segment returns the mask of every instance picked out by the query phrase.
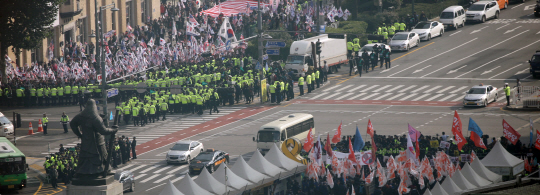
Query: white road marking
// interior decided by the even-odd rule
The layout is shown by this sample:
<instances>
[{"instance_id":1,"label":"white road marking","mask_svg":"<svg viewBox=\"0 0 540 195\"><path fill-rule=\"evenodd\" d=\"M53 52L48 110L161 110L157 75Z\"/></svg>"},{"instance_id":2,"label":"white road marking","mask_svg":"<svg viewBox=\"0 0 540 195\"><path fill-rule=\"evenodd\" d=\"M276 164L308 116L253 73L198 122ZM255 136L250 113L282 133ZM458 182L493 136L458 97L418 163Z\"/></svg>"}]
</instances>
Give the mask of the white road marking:
<instances>
[{"instance_id":1,"label":"white road marking","mask_svg":"<svg viewBox=\"0 0 540 195\"><path fill-rule=\"evenodd\" d=\"M456 61L442 67L436 70L425 75L421 76L421 78L426 77L426 76L434 73L445 68L461 61L477 54L492 48L507 41L520 35L528 31L529 30L527 30L523 32L513 36L509 38L499 42L489 47L477 52L470 55L466 57L460 59Z\"/></svg>"},{"instance_id":2,"label":"white road marking","mask_svg":"<svg viewBox=\"0 0 540 195\"><path fill-rule=\"evenodd\" d=\"M412 91L410 92L414 93L418 93L417 92L429 87L431 85L426 85L424 86L423 86Z\"/></svg>"},{"instance_id":3,"label":"white road marking","mask_svg":"<svg viewBox=\"0 0 540 195\"><path fill-rule=\"evenodd\" d=\"M311 98L310 99L312 100L327 94L330 92L325 92L323 93L322 93Z\"/></svg>"},{"instance_id":4,"label":"white road marking","mask_svg":"<svg viewBox=\"0 0 540 195\"><path fill-rule=\"evenodd\" d=\"M455 87L456 86L451 86L447 87L436 92L437 93L443 93L443 92Z\"/></svg>"},{"instance_id":5,"label":"white road marking","mask_svg":"<svg viewBox=\"0 0 540 195\"><path fill-rule=\"evenodd\" d=\"M161 184L160 184L148 189L145 191L149 191L156 188L166 184L168 183L163 183Z\"/></svg>"},{"instance_id":6,"label":"white road marking","mask_svg":"<svg viewBox=\"0 0 540 195\"><path fill-rule=\"evenodd\" d=\"M392 68L386 69L381 71L380 73L383 73L389 71L393 68L398 67L400 65L395 65L393 66L392 67Z\"/></svg>"},{"instance_id":7,"label":"white road marking","mask_svg":"<svg viewBox=\"0 0 540 195\"><path fill-rule=\"evenodd\" d=\"M440 101L444 101L451 98L456 95L458 94L451 94L449 95L448 95L445 97L439 100Z\"/></svg>"},{"instance_id":8,"label":"white road marking","mask_svg":"<svg viewBox=\"0 0 540 195\"><path fill-rule=\"evenodd\" d=\"M482 73L480 74L483 75L489 73L496 69L500 67L501 66L497 66L491 69L492 70L485 71Z\"/></svg>"},{"instance_id":9,"label":"white road marking","mask_svg":"<svg viewBox=\"0 0 540 195\"><path fill-rule=\"evenodd\" d=\"M536 4L530 4L532 5L528 5L524 7L524 11L534 9L534 8ZM530 15L532 15L531 13Z\"/></svg>"},{"instance_id":10,"label":"white road marking","mask_svg":"<svg viewBox=\"0 0 540 195\"><path fill-rule=\"evenodd\" d=\"M329 99L337 95L342 94L338 92L339 93L335 93L329 96L327 96L321 99L325 100Z\"/></svg>"},{"instance_id":11,"label":"white road marking","mask_svg":"<svg viewBox=\"0 0 540 195\"><path fill-rule=\"evenodd\" d=\"M351 95L355 94L353 93L348 93L346 94L341 96L337 98L335 98L335 100L339 100Z\"/></svg>"},{"instance_id":12,"label":"white road marking","mask_svg":"<svg viewBox=\"0 0 540 195\"><path fill-rule=\"evenodd\" d=\"M410 100L412 101L417 101L427 96L432 95L430 94L424 94L420 96L415 98L415 99Z\"/></svg>"},{"instance_id":13,"label":"white road marking","mask_svg":"<svg viewBox=\"0 0 540 195\"><path fill-rule=\"evenodd\" d=\"M135 177L133 178L137 181L140 177L141 178L147 175L148 174L140 174Z\"/></svg>"},{"instance_id":14,"label":"white road marking","mask_svg":"<svg viewBox=\"0 0 540 195\"><path fill-rule=\"evenodd\" d=\"M431 101L443 95L446 95L444 94L439 94L437 95L436 95L430 98L425 100L426 101Z\"/></svg>"},{"instance_id":15,"label":"white road marking","mask_svg":"<svg viewBox=\"0 0 540 195\"><path fill-rule=\"evenodd\" d=\"M181 169L186 167L189 165L183 165L181 166L180 166L167 172L167 173L172 174L174 174Z\"/></svg>"},{"instance_id":16,"label":"white road marking","mask_svg":"<svg viewBox=\"0 0 540 195\"><path fill-rule=\"evenodd\" d=\"M417 86L418 85L412 85L408 87L399 91L399 93L405 92L406 91Z\"/></svg>"},{"instance_id":17,"label":"white road marking","mask_svg":"<svg viewBox=\"0 0 540 195\"><path fill-rule=\"evenodd\" d=\"M509 30L508 30L504 33L502 34L506 34L512 32L521 27L522 26L519 26L513 29Z\"/></svg>"},{"instance_id":18,"label":"white road marking","mask_svg":"<svg viewBox=\"0 0 540 195\"><path fill-rule=\"evenodd\" d=\"M352 85L348 85L346 86L341 88L335 91L335 92L339 92L340 91L348 88L354 86Z\"/></svg>"},{"instance_id":19,"label":"white road marking","mask_svg":"<svg viewBox=\"0 0 540 195\"><path fill-rule=\"evenodd\" d=\"M497 30L498 30L511 24L506 24L496 29Z\"/></svg>"},{"instance_id":20,"label":"white road marking","mask_svg":"<svg viewBox=\"0 0 540 195\"><path fill-rule=\"evenodd\" d=\"M407 96L400 99L398 100L402 101L407 100L407 99L417 95L418 94L415 93L411 94Z\"/></svg>"},{"instance_id":21,"label":"white road marking","mask_svg":"<svg viewBox=\"0 0 540 195\"><path fill-rule=\"evenodd\" d=\"M171 166L166 166L154 172L155 173L159 173L167 169L171 168Z\"/></svg>"},{"instance_id":22,"label":"white road marking","mask_svg":"<svg viewBox=\"0 0 540 195\"><path fill-rule=\"evenodd\" d=\"M420 62L410 66L406 68L388 76L386 77L390 77L400 73L411 68L412 68L425 62L432 59L445 54L465 45L474 41L479 38L475 38L473 39L455 47L446 51L442 52L441 53L426 59Z\"/></svg>"},{"instance_id":23,"label":"white road marking","mask_svg":"<svg viewBox=\"0 0 540 195\"><path fill-rule=\"evenodd\" d=\"M456 93L465 89L466 88L470 87L468 86L463 86L459 88L454 90L454 91L449 92L451 93Z\"/></svg>"},{"instance_id":24,"label":"white road marking","mask_svg":"<svg viewBox=\"0 0 540 195\"><path fill-rule=\"evenodd\" d=\"M374 93L365 97L360 98L359 100L366 100L374 96L376 96L380 94L378 93Z\"/></svg>"},{"instance_id":25,"label":"white road marking","mask_svg":"<svg viewBox=\"0 0 540 195\"><path fill-rule=\"evenodd\" d=\"M368 93L361 93L359 94L348 99L348 100L352 100L356 98L367 94Z\"/></svg>"},{"instance_id":26,"label":"white road marking","mask_svg":"<svg viewBox=\"0 0 540 195\"><path fill-rule=\"evenodd\" d=\"M465 65L461 67L453 70L450 70L447 74L447 75L450 74L454 73L461 69L466 67L468 65Z\"/></svg>"},{"instance_id":27,"label":"white road marking","mask_svg":"<svg viewBox=\"0 0 540 195\"><path fill-rule=\"evenodd\" d=\"M398 89L403 87L405 85L399 85L386 91L387 92L393 92Z\"/></svg>"},{"instance_id":28,"label":"white road marking","mask_svg":"<svg viewBox=\"0 0 540 195\"><path fill-rule=\"evenodd\" d=\"M399 94L398 94L387 99L387 100L391 100L396 99L396 98L401 96L404 95L405 95L405 93L401 93Z\"/></svg>"},{"instance_id":29,"label":"white road marking","mask_svg":"<svg viewBox=\"0 0 540 195\"><path fill-rule=\"evenodd\" d=\"M374 85L365 89L361 90L361 92L366 92L374 88L376 88L380 85Z\"/></svg>"},{"instance_id":30,"label":"white road marking","mask_svg":"<svg viewBox=\"0 0 540 195\"><path fill-rule=\"evenodd\" d=\"M442 87L443 86L438 85L440 86L436 86L425 91L422 93L428 93L432 91Z\"/></svg>"},{"instance_id":31,"label":"white road marking","mask_svg":"<svg viewBox=\"0 0 540 195\"><path fill-rule=\"evenodd\" d=\"M361 85L359 86L358 86L354 88L347 91L348 92L353 92L361 88L367 86L365 85Z\"/></svg>"},{"instance_id":32,"label":"white road marking","mask_svg":"<svg viewBox=\"0 0 540 195\"><path fill-rule=\"evenodd\" d=\"M461 30L458 31L453 33L448 36L453 36L454 35L461 32Z\"/></svg>"},{"instance_id":33,"label":"white road marking","mask_svg":"<svg viewBox=\"0 0 540 195\"><path fill-rule=\"evenodd\" d=\"M378 92L387 88L391 87L393 85L388 85L381 87L373 91L374 92Z\"/></svg>"},{"instance_id":34,"label":"white road marking","mask_svg":"<svg viewBox=\"0 0 540 195\"><path fill-rule=\"evenodd\" d=\"M337 87L340 87L342 85L337 85L333 86L322 91L326 91L324 92L328 91Z\"/></svg>"},{"instance_id":35,"label":"white road marking","mask_svg":"<svg viewBox=\"0 0 540 195\"><path fill-rule=\"evenodd\" d=\"M139 182L141 183L145 183L151 180L151 179L155 179L153 178L160 176L160 174L157 174L153 175Z\"/></svg>"},{"instance_id":36,"label":"white road marking","mask_svg":"<svg viewBox=\"0 0 540 195\"><path fill-rule=\"evenodd\" d=\"M166 175L164 176L158 180L157 180L152 183L159 183L175 175Z\"/></svg>"},{"instance_id":37,"label":"white road marking","mask_svg":"<svg viewBox=\"0 0 540 195\"><path fill-rule=\"evenodd\" d=\"M522 3L520 4L515 6L510 9L514 9L522 5L524 5L524 3Z\"/></svg>"},{"instance_id":38,"label":"white road marking","mask_svg":"<svg viewBox=\"0 0 540 195\"><path fill-rule=\"evenodd\" d=\"M513 75L515 75L527 72L528 70L529 72L529 68L522 70L523 71L515 72L517 73Z\"/></svg>"},{"instance_id":39,"label":"white road marking","mask_svg":"<svg viewBox=\"0 0 540 195\"><path fill-rule=\"evenodd\" d=\"M511 67L508 69L495 75L491 77L490 78L490 79L500 75L511 70L520 66L521 65L523 65L521 63L515 66Z\"/></svg>"},{"instance_id":40,"label":"white road marking","mask_svg":"<svg viewBox=\"0 0 540 195\"><path fill-rule=\"evenodd\" d=\"M145 173L149 171L158 167L160 166L155 165L142 171L139 173Z\"/></svg>"},{"instance_id":41,"label":"white road marking","mask_svg":"<svg viewBox=\"0 0 540 195\"><path fill-rule=\"evenodd\" d=\"M387 96L392 95L392 93L387 93L383 95L375 98L371 100L379 100Z\"/></svg>"},{"instance_id":42,"label":"white road marking","mask_svg":"<svg viewBox=\"0 0 540 195\"><path fill-rule=\"evenodd\" d=\"M463 101L464 97L459 97L453 100L451 101L455 102L458 102Z\"/></svg>"},{"instance_id":43,"label":"white road marking","mask_svg":"<svg viewBox=\"0 0 540 195\"><path fill-rule=\"evenodd\" d=\"M520 48L505 55L499 57L484 64L475 68L474 69L460 75L454 78L458 78L466 74L470 73L491 63L497 61L502 58L506 57L519 51L526 48L539 42L540 42L540 40L538 40L524 47L520 47ZM527 29L526 31L528 31Z\"/></svg>"},{"instance_id":44,"label":"white road marking","mask_svg":"<svg viewBox=\"0 0 540 195\"><path fill-rule=\"evenodd\" d=\"M179 177L175 179L171 180L171 183L175 183L175 182L180 180L181 179L185 177L186 176L182 176L180 177Z\"/></svg>"},{"instance_id":45,"label":"white road marking","mask_svg":"<svg viewBox=\"0 0 540 195\"><path fill-rule=\"evenodd\" d=\"M490 26L486 26L479 29L475 30L474 30L469 34L473 34L479 32L483 29L488 27Z\"/></svg>"},{"instance_id":46,"label":"white road marking","mask_svg":"<svg viewBox=\"0 0 540 195\"><path fill-rule=\"evenodd\" d=\"M431 66L432 65L428 65L420 69L414 71L413 74L418 73L416 72L420 72L427 68Z\"/></svg>"}]
</instances>

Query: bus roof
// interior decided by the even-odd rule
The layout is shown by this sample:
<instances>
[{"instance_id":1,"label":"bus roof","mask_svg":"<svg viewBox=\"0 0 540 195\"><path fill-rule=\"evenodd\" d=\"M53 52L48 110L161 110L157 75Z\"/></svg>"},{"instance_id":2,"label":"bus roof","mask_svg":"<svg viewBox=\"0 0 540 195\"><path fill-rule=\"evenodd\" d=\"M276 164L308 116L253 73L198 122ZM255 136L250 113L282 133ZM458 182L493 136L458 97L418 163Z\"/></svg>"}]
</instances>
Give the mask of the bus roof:
<instances>
[{"instance_id":1,"label":"bus roof","mask_svg":"<svg viewBox=\"0 0 540 195\"><path fill-rule=\"evenodd\" d=\"M25 155L16 147L6 138L4 137L0 137L0 158L13 157L24 157Z\"/></svg>"},{"instance_id":2,"label":"bus roof","mask_svg":"<svg viewBox=\"0 0 540 195\"><path fill-rule=\"evenodd\" d=\"M281 118L261 126L260 130L263 130L267 128L275 129L280 130L283 128L286 128L298 123L302 121L304 121L310 118L313 118L313 115L304 113L293 113Z\"/></svg>"}]
</instances>

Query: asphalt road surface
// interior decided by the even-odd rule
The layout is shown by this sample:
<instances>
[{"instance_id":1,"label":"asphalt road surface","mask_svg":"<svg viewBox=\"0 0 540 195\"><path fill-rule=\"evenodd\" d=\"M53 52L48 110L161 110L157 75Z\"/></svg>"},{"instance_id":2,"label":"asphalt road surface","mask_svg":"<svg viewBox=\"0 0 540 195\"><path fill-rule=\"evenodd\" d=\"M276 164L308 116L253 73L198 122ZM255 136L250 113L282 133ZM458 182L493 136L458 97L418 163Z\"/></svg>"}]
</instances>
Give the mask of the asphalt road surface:
<instances>
[{"instance_id":1,"label":"asphalt road surface","mask_svg":"<svg viewBox=\"0 0 540 195\"><path fill-rule=\"evenodd\" d=\"M329 82L313 92L280 105L271 104L239 105L222 107L219 114L196 116L172 115L165 121L156 122L145 127L122 126L118 134L137 138L138 142L137 150L138 158L124 165L119 169L131 170L135 173L136 191L129 194L158 194L169 179L175 184L187 174L187 165L166 165L165 154L174 142L181 140L199 140L204 144L204 148L213 148L225 151L230 154L232 166L240 154L248 161L257 145L252 140L261 125L292 113L309 113L314 115L317 133L323 140L329 132L331 135L342 121L344 135L354 135L357 124L364 137L368 119L372 121L374 127L378 134L387 135L403 134L409 124L426 135L440 135L443 131L450 135L453 114L456 109L460 115L464 129L468 126L469 117L474 119L486 135L493 137L502 137L502 118L520 132L522 142L528 143L528 123L530 117L536 125L540 125L540 111L510 111L503 108L505 103L504 91L498 90L499 99L486 107L472 108L464 108L461 103L465 92L471 87L481 83L502 89L504 82L514 86L517 78L521 79L523 85L538 86L540 83L529 74L527 61L536 50L540 49L540 20L532 15L535 2L528 0L525 4L511 4L507 10L502 10L499 19L490 20L485 23L467 23L465 27L455 30L449 29L441 36L425 42L407 52L393 52L392 57L392 69L377 69L361 76L348 76L348 67L342 67L338 73L329 76ZM50 152L56 152L60 143L68 147L73 146L80 142L72 133L64 134L59 123L53 126L49 137L41 134L19 137L16 145L28 156L42 158ZM23 114L24 121L34 121L34 128L37 128L37 120L44 111L51 114L50 118L59 118L63 109L72 117L77 113L79 108L73 106L54 109L47 108L6 110L2 112L18 111ZM21 135L29 131L25 128L17 132Z\"/></svg>"}]
</instances>

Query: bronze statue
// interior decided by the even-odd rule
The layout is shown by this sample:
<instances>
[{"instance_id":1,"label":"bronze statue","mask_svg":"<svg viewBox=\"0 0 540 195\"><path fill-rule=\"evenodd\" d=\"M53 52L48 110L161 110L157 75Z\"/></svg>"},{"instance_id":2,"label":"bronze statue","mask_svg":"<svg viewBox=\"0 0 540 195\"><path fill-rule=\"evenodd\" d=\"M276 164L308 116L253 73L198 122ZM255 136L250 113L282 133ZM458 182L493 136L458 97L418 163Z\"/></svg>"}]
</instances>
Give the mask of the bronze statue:
<instances>
[{"instance_id":1,"label":"bronze statue","mask_svg":"<svg viewBox=\"0 0 540 195\"><path fill-rule=\"evenodd\" d=\"M106 171L108 166L107 158L107 151L105 143L104 135L108 135L115 134L119 128L116 125L109 129L105 127L103 120L98 113L96 104L93 99L89 99L84 110L72 119L70 125L72 130L81 140L81 145L78 164L76 172L78 178L79 177L91 176L98 177Z\"/></svg>"}]
</instances>

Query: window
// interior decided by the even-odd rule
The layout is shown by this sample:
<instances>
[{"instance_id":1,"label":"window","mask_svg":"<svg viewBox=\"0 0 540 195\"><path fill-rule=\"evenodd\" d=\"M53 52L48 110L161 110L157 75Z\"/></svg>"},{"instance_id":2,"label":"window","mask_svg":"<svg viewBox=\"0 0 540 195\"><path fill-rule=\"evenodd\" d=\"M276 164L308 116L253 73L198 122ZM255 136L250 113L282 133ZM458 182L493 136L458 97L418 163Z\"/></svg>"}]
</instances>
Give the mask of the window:
<instances>
[{"instance_id":1,"label":"window","mask_svg":"<svg viewBox=\"0 0 540 195\"><path fill-rule=\"evenodd\" d=\"M65 5L71 5L71 0L66 0L64 4Z\"/></svg>"}]
</instances>

